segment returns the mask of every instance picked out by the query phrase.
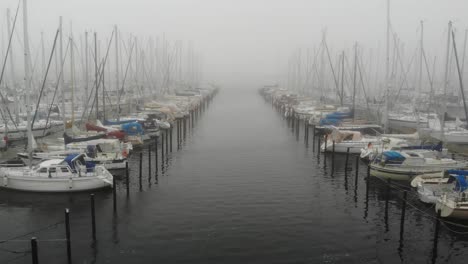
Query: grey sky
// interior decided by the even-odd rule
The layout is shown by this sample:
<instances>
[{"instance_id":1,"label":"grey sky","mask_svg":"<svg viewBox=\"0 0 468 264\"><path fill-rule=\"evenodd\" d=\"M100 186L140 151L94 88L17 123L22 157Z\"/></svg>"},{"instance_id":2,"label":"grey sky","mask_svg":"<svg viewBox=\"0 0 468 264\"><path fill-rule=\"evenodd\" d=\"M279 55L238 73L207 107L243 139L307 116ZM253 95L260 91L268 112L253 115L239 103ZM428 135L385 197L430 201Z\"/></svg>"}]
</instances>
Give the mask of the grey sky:
<instances>
[{"instance_id":1,"label":"grey sky","mask_svg":"<svg viewBox=\"0 0 468 264\"><path fill-rule=\"evenodd\" d=\"M220 73L228 74L233 73L275 74L285 70L288 57L294 48L308 46L312 48L320 42L322 28L327 28L329 45L335 50L350 49L356 40L366 47L376 50L380 42L382 54L385 35L386 0L158 0L30 0L29 5L31 38L33 42L38 40L40 30L44 30L51 39L58 22L58 18L61 14L66 21L73 21L75 34L86 29L95 29L102 34L110 34L113 25L117 23L122 31L143 36L153 36L160 35L164 32L169 39L192 40L196 49L203 53L205 69L208 75ZM419 37L417 32L420 20L424 20L428 53L439 51L444 47L447 21L453 20L458 31L460 41L467 24L468 0L392 0L392 23L395 30L408 47L415 47ZM4 26L5 20L3 15L7 7L15 8L17 0L2 0L0 4L1 18L0 26Z\"/></svg>"}]
</instances>

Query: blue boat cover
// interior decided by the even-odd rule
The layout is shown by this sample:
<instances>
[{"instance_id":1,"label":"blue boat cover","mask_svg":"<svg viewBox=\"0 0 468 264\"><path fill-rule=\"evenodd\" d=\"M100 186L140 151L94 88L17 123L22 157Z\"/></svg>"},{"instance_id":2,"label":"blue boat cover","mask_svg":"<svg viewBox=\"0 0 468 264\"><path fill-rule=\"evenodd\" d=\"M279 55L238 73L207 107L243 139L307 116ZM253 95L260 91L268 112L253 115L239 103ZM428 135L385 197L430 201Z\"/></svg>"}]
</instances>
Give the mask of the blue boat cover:
<instances>
[{"instance_id":1,"label":"blue boat cover","mask_svg":"<svg viewBox=\"0 0 468 264\"><path fill-rule=\"evenodd\" d=\"M324 126L324 125L328 125L339 126L340 125L342 121L341 119L331 118L325 118L320 120L319 125Z\"/></svg>"},{"instance_id":2,"label":"blue boat cover","mask_svg":"<svg viewBox=\"0 0 468 264\"><path fill-rule=\"evenodd\" d=\"M104 121L104 125L120 125L128 123L132 123L138 121L135 119L131 119L129 120L113 121L106 120Z\"/></svg>"},{"instance_id":3,"label":"blue boat cover","mask_svg":"<svg viewBox=\"0 0 468 264\"><path fill-rule=\"evenodd\" d=\"M453 189L456 191L461 192L465 191L468 187L468 183L465 175L452 175L449 180L448 182L450 183L454 181L456 182L455 188Z\"/></svg>"},{"instance_id":4,"label":"blue boat cover","mask_svg":"<svg viewBox=\"0 0 468 264\"><path fill-rule=\"evenodd\" d=\"M467 176L468 174L468 170L457 170L453 169L451 170L447 170L446 173L450 175L462 175Z\"/></svg>"},{"instance_id":5,"label":"blue boat cover","mask_svg":"<svg viewBox=\"0 0 468 264\"><path fill-rule=\"evenodd\" d=\"M429 145L411 146L403 147L400 149L411 150L416 150L421 149L428 150L432 150L441 152L443 147L443 146L442 142L440 142L436 145Z\"/></svg>"},{"instance_id":6,"label":"blue boat cover","mask_svg":"<svg viewBox=\"0 0 468 264\"><path fill-rule=\"evenodd\" d=\"M405 158L400 152L394 151L386 151L382 154L387 158L385 159L389 161L396 160L404 160Z\"/></svg>"},{"instance_id":7,"label":"blue boat cover","mask_svg":"<svg viewBox=\"0 0 468 264\"><path fill-rule=\"evenodd\" d=\"M94 162L90 161L85 161L86 170L87 172L91 172L95 170L94 169L96 165Z\"/></svg>"},{"instance_id":8,"label":"blue boat cover","mask_svg":"<svg viewBox=\"0 0 468 264\"><path fill-rule=\"evenodd\" d=\"M75 166L72 161L75 158L80 154L70 154L63 160L65 160L72 170L73 171L75 171Z\"/></svg>"},{"instance_id":9,"label":"blue boat cover","mask_svg":"<svg viewBox=\"0 0 468 264\"><path fill-rule=\"evenodd\" d=\"M141 124L137 122L134 122L130 123L126 123L121 125L121 129L128 135L140 135L144 134L144 131Z\"/></svg>"},{"instance_id":10,"label":"blue boat cover","mask_svg":"<svg viewBox=\"0 0 468 264\"><path fill-rule=\"evenodd\" d=\"M326 117L328 119L341 119L348 118L352 117L352 112L332 112L334 113L327 114Z\"/></svg>"}]
</instances>

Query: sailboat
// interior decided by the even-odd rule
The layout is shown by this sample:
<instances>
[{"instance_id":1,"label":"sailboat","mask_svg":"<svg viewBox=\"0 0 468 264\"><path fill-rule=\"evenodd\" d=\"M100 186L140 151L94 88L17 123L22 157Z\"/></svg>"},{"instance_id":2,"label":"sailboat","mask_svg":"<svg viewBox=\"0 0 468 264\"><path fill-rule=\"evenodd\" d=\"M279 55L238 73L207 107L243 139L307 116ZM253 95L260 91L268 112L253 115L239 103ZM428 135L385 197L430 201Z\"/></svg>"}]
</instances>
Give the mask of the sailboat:
<instances>
[{"instance_id":1,"label":"sailboat","mask_svg":"<svg viewBox=\"0 0 468 264\"><path fill-rule=\"evenodd\" d=\"M94 166L83 159L83 155L70 155L63 159L55 159L44 161L36 166L32 166L32 155L34 139L32 134L31 127L30 95L27 95L27 102L26 106L27 110L28 130L28 162L27 166L15 167L8 167L0 168L0 178L2 178L2 187L16 190L40 192L68 192L89 190L113 186L113 176L102 166ZM23 0L24 49L25 67L25 86L27 92L31 92L29 53L28 28L27 15L27 0Z\"/></svg>"}]
</instances>

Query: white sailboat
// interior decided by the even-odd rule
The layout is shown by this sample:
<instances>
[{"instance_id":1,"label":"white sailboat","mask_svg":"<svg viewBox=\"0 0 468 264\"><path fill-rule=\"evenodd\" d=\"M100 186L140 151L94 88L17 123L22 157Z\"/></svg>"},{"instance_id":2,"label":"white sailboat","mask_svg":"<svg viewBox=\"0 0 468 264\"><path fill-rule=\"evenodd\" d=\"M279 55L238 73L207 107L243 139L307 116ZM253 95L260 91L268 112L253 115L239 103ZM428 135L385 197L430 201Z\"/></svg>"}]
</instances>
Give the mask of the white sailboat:
<instances>
[{"instance_id":1,"label":"white sailboat","mask_svg":"<svg viewBox=\"0 0 468 264\"><path fill-rule=\"evenodd\" d=\"M31 124L30 95L28 93L26 107L27 108L28 149L28 166L0 168L0 178L2 178L2 187L4 188L27 191L44 192L62 192L83 191L106 187L112 187L113 183L113 177L103 166L91 166L85 162L82 155L72 155L68 156L64 159L56 159L44 161L37 166L32 166L32 155L34 139L32 133ZM27 7L27 0L23 0L23 23L24 29L25 85L27 93L31 92L30 81L29 47L28 36Z\"/></svg>"}]
</instances>

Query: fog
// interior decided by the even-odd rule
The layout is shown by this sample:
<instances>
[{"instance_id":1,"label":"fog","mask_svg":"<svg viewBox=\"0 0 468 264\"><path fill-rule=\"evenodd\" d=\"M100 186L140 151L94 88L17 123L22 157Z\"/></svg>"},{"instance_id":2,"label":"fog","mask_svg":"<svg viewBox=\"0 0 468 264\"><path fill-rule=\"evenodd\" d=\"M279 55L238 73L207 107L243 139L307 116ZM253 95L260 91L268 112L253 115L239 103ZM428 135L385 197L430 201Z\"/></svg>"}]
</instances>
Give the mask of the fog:
<instances>
[{"instance_id":1,"label":"fog","mask_svg":"<svg viewBox=\"0 0 468 264\"><path fill-rule=\"evenodd\" d=\"M267 0L248 1L244 0L165 0L161 1L143 0L42 0L29 2L29 16L32 54L40 38L40 32L44 31L46 42L51 43L58 24L59 16L63 16L65 30L72 21L74 34L82 34L85 30L96 31L104 38L110 35L115 24L123 32L143 37L159 37L163 35L172 40L182 40L186 44L191 43L200 55L203 66L204 78L220 82L225 77L236 75L264 76L264 80L278 81L285 78L289 56L297 48L317 48L320 44L323 29L327 30L327 42L334 56L344 49L350 51L355 42L382 57L385 51L386 7L386 0L293 0L289 1ZM424 21L425 31L424 39L425 47L429 57L442 56L445 45L448 20L453 21L461 42L467 25L466 12L468 8L468 2L461 0L442 1L430 0L391 0L391 16L392 28L404 45L409 55L418 45L420 20ZM0 25L5 39L5 16L6 8L12 9L13 16L18 0L1 0L0 5L1 18Z\"/></svg>"}]
</instances>

